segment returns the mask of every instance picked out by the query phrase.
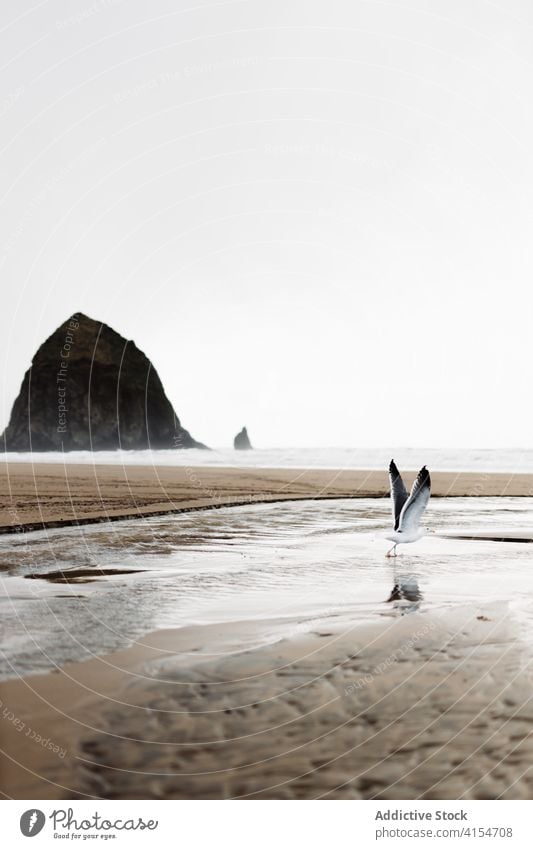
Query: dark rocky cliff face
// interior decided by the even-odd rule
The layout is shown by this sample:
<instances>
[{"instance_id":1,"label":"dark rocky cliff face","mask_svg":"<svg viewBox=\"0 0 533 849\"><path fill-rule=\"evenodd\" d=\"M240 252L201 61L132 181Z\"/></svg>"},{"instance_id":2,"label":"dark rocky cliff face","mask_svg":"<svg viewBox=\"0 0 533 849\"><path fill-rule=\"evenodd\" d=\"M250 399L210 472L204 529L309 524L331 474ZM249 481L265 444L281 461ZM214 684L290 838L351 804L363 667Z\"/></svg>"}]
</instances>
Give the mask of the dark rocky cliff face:
<instances>
[{"instance_id":1,"label":"dark rocky cliff face","mask_svg":"<svg viewBox=\"0 0 533 849\"><path fill-rule=\"evenodd\" d=\"M239 450L251 450L252 446L248 435L247 428L243 427L241 431L235 436L234 441L234 449Z\"/></svg>"},{"instance_id":2,"label":"dark rocky cliff face","mask_svg":"<svg viewBox=\"0 0 533 849\"><path fill-rule=\"evenodd\" d=\"M165 393L157 372L143 352L108 326L79 313L66 321L41 345L24 377L20 392L13 406L9 423L3 435L6 451L96 450L206 447L194 440L182 426Z\"/></svg>"}]
</instances>

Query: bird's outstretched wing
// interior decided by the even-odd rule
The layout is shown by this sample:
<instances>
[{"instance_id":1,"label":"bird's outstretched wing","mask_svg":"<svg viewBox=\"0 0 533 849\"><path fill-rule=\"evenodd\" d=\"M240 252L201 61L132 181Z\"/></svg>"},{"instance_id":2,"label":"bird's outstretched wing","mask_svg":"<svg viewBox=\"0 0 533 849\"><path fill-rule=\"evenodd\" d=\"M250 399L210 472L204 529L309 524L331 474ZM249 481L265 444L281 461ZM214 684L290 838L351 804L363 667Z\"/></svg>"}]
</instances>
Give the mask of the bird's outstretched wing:
<instances>
[{"instance_id":1,"label":"bird's outstretched wing","mask_svg":"<svg viewBox=\"0 0 533 849\"><path fill-rule=\"evenodd\" d=\"M421 517L426 508L430 498L431 482L430 475L425 465L420 471L414 483L410 494L402 509L398 528L402 533L411 532L415 532L418 528Z\"/></svg>"},{"instance_id":2,"label":"bird's outstretched wing","mask_svg":"<svg viewBox=\"0 0 533 849\"><path fill-rule=\"evenodd\" d=\"M392 459L389 466L389 474L392 505L392 509L394 524L394 531L398 530L399 526L401 512L404 505L407 501L409 497L400 473L394 461Z\"/></svg>"}]
</instances>

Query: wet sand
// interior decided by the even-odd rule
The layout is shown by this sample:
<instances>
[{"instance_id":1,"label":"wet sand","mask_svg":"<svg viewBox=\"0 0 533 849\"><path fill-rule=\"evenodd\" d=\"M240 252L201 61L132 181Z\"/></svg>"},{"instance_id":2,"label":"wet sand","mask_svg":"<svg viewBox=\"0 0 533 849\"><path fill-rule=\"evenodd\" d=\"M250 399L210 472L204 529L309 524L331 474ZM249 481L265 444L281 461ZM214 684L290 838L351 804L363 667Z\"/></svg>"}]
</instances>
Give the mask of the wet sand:
<instances>
[{"instance_id":1,"label":"wet sand","mask_svg":"<svg viewBox=\"0 0 533 849\"><path fill-rule=\"evenodd\" d=\"M400 606L411 594L409 579L370 622L353 610L329 611L322 600L319 621L307 621L289 612L278 630L282 638L263 644L257 619L156 630L133 641L132 647L83 662L67 663L52 672L0 683L0 791L5 797L22 799L119 798L381 798L385 799L533 798L533 687L530 637L508 601L472 600L471 588L459 587L460 603L421 609L414 594L412 613ZM387 478L379 473L276 470L205 469L29 466L20 464L3 471L4 528L40 522L71 522L156 512L291 498L385 495ZM434 489L440 495L529 494L530 476L435 474ZM431 539L398 564L441 572L440 545L480 544ZM375 568L371 557L383 559L382 547L363 538L359 569ZM452 549L444 557L463 566L464 581L479 582L481 572L468 577L463 550ZM283 555L308 558L299 541ZM376 502L376 524L384 520L389 505ZM325 538L308 537L319 561L319 544L332 546ZM517 546L512 558L529 558L527 544ZM489 571L498 549L483 549ZM484 504L486 521L492 521L493 504ZM339 560L355 567L340 549ZM357 569L350 590L357 595ZM517 540L507 525L506 537ZM499 561L496 573L505 581Z\"/></svg>"},{"instance_id":2,"label":"wet sand","mask_svg":"<svg viewBox=\"0 0 533 849\"><path fill-rule=\"evenodd\" d=\"M248 468L90 465L7 462L0 465L0 532L22 531L139 517L213 507L297 499L382 497L388 493L388 478L385 471L268 469ZM533 496L533 475L515 475L503 473L432 472L432 496ZM409 484L414 477L414 472L403 475Z\"/></svg>"},{"instance_id":3,"label":"wet sand","mask_svg":"<svg viewBox=\"0 0 533 849\"><path fill-rule=\"evenodd\" d=\"M2 709L14 712L16 719L1 719L3 758L0 789L6 796L16 798L380 798L385 799L532 798L533 790L532 754L533 693L530 660L514 630L505 604L490 604L481 611L469 604L442 618L435 613L385 618L378 624L355 627L348 620L262 648L242 650L253 638L253 622L216 626L217 633L207 636L203 627L162 631L147 636L129 649L99 659L65 666L60 673L10 681L1 686ZM218 641L217 655L203 655L202 644ZM35 740L35 731L59 749L59 754Z\"/></svg>"}]
</instances>

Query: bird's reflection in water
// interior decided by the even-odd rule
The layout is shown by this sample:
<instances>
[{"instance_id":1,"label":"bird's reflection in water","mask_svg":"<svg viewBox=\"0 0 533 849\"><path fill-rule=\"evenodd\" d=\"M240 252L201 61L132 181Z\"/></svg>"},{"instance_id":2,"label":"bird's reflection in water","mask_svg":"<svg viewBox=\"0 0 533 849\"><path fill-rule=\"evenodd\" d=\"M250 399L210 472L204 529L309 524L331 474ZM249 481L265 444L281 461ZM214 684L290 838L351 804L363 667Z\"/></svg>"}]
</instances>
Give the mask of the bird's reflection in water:
<instances>
[{"instance_id":1,"label":"bird's reflection in water","mask_svg":"<svg viewBox=\"0 0 533 849\"><path fill-rule=\"evenodd\" d=\"M394 607L401 616L418 610L423 596L420 590L417 576L413 574L400 574L394 573L394 586L386 603L392 603Z\"/></svg>"}]
</instances>

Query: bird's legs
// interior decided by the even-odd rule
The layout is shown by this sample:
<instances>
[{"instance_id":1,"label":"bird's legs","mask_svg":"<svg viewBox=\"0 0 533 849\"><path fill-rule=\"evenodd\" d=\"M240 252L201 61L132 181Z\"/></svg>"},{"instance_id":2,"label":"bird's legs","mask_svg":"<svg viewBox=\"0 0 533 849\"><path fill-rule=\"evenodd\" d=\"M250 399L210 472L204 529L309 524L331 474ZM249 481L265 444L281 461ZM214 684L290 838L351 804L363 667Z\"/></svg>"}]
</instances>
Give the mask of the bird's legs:
<instances>
[{"instance_id":1,"label":"bird's legs","mask_svg":"<svg viewBox=\"0 0 533 849\"><path fill-rule=\"evenodd\" d=\"M386 557L396 557L396 549L397 543L395 543L391 549L386 553Z\"/></svg>"}]
</instances>

